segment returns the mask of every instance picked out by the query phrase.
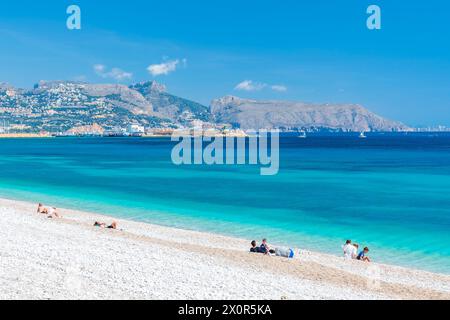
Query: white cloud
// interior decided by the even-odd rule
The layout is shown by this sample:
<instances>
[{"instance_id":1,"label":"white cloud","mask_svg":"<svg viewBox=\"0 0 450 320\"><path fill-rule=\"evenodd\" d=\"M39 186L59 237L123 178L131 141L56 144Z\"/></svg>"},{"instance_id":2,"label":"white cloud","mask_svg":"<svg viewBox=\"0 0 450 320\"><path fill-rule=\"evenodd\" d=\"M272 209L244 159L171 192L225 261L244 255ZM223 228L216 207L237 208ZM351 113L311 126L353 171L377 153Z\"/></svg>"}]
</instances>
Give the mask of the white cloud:
<instances>
[{"instance_id":1,"label":"white cloud","mask_svg":"<svg viewBox=\"0 0 450 320\"><path fill-rule=\"evenodd\" d=\"M97 74L101 74L104 73L104 72L106 68L105 66L100 64L96 64L95 66L94 64L94 70Z\"/></svg>"},{"instance_id":2,"label":"white cloud","mask_svg":"<svg viewBox=\"0 0 450 320\"><path fill-rule=\"evenodd\" d=\"M274 91L279 92L285 92L287 91L287 87L283 85L269 85L265 83L254 82L251 80L245 80L237 85L234 90L245 91L260 91L266 88L269 88Z\"/></svg>"},{"instance_id":3,"label":"white cloud","mask_svg":"<svg viewBox=\"0 0 450 320\"><path fill-rule=\"evenodd\" d=\"M250 80L245 80L237 85L235 88L235 90L244 91L259 91L265 88L268 85L261 83L256 83Z\"/></svg>"},{"instance_id":4,"label":"white cloud","mask_svg":"<svg viewBox=\"0 0 450 320\"><path fill-rule=\"evenodd\" d=\"M118 68L113 68L107 75L119 81L130 79L133 77L133 74L128 72L126 72Z\"/></svg>"},{"instance_id":5,"label":"white cloud","mask_svg":"<svg viewBox=\"0 0 450 320\"><path fill-rule=\"evenodd\" d=\"M286 86L282 85L272 85L271 88L273 91L282 92L286 92L288 90Z\"/></svg>"},{"instance_id":6,"label":"white cloud","mask_svg":"<svg viewBox=\"0 0 450 320\"><path fill-rule=\"evenodd\" d=\"M147 69L150 74L154 76L167 75L172 72L176 71L177 68L180 63L180 60L176 59L176 60L167 61L160 64L156 64L150 65ZM181 61L184 66L186 66L188 60L184 59Z\"/></svg>"},{"instance_id":7,"label":"white cloud","mask_svg":"<svg viewBox=\"0 0 450 320\"><path fill-rule=\"evenodd\" d=\"M98 65L94 65L94 70L97 75L103 78L111 78L117 81L121 81L128 80L132 79L133 75L132 73L128 72L125 71L119 68L112 68L109 72L106 66L101 64L96 64Z\"/></svg>"}]
</instances>

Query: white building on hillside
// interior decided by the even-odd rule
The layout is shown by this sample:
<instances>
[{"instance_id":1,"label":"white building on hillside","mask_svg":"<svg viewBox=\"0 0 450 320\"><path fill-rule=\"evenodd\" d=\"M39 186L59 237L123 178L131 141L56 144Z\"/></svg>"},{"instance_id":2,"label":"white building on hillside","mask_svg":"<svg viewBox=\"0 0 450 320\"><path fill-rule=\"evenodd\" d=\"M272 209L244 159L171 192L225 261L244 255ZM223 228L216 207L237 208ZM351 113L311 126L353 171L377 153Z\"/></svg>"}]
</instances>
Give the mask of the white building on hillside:
<instances>
[{"instance_id":1,"label":"white building on hillside","mask_svg":"<svg viewBox=\"0 0 450 320\"><path fill-rule=\"evenodd\" d=\"M127 134L132 135L141 135L145 134L145 128L142 126L138 124L130 124L127 129Z\"/></svg>"}]
</instances>

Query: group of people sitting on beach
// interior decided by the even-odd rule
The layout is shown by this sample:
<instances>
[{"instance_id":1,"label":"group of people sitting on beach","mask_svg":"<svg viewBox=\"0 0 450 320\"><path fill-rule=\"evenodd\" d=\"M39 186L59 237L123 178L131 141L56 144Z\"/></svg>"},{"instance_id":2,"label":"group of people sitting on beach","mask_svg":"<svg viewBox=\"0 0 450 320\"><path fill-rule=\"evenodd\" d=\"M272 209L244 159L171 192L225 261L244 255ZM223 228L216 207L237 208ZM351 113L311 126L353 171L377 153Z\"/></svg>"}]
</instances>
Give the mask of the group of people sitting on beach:
<instances>
[{"instance_id":1,"label":"group of people sitting on beach","mask_svg":"<svg viewBox=\"0 0 450 320\"><path fill-rule=\"evenodd\" d=\"M371 259L368 257L369 249L370 248L366 247L358 253L359 248L359 244L353 244L351 240L347 240L345 244L342 248L343 249L344 257L349 260L353 259L366 262L371 262Z\"/></svg>"},{"instance_id":2,"label":"group of people sitting on beach","mask_svg":"<svg viewBox=\"0 0 450 320\"><path fill-rule=\"evenodd\" d=\"M260 253L266 255L273 255L291 258L295 257L294 256L294 251L291 249L275 248L271 248L268 243L267 239L263 239L261 244L259 246L255 240L252 241L250 251L252 253ZM370 249L367 247L358 252L359 248L359 244L353 244L351 240L347 240L344 246L342 246L345 258L351 260L353 259L365 262L372 262L368 255Z\"/></svg>"},{"instance_id":3,"label":"group of people sitting on beach","mask_svg":"<svg viewBox=\"0 0 450 320\"><path fill-rule=\"evenodd\" d=\"M268 255L269 254L275 254L275 250L271 249L267 242L267 239L263 239L261 245L257 247L257 243L254 239L251 243L251 245L250 252L255 253L260 253Z\"/></svg>"},{"instance_id":4,"label":"group of people sitting on beach","mask_svg":"<svg viewBox=\"0 0 450 320\"><path fill-rule=\"evenodd\" d=\"M260 253L266 255L274 255L282 257L291 258L295 257L294 256L294 250L289 248L271 248L268 243L267 239L263 239L261 245L258 246L256 241L254 239L251 243L250 253Z\"/></svg>"}]
</instances>

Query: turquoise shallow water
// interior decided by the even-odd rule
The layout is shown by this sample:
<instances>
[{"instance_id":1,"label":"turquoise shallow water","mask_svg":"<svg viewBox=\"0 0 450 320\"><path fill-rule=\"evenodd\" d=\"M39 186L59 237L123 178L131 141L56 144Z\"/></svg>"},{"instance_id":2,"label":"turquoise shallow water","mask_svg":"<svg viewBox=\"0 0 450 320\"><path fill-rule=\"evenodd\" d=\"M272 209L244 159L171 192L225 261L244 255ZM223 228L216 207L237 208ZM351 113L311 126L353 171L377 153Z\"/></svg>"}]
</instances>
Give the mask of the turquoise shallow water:
<instances>
[{"instance_id":1,"label":"turquoise shallow water","mask_svg":"<svg viewBox=\"0 0 450 320\"><path fill-rule=\"evenodd\" d=\"M371 255L376 261L407 266L450 274L450 136L419 136L385 135L370 136L364 141L355 136L313 136L306 139L299 139L293 136L283 136L281 140L281 170L277 176L259 176L259 167L247 166L175 166L171 163L170 154L173 144L167 139L73 138L49 139L0 139L0 197L39 202L48 202L60 207L77 208L125 218L190 229L203 230L253 239L269 238L271 242L331 253L340 254L340 246L347 238L371 248Z\"/></svg>"}]
</instances>

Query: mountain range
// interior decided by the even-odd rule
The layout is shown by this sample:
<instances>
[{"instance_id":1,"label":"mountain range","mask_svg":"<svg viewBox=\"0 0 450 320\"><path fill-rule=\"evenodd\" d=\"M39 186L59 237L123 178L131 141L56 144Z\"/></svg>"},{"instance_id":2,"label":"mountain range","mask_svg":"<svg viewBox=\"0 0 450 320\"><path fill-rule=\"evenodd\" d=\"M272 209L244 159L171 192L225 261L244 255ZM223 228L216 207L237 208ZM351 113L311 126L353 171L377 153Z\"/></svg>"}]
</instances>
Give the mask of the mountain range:
<instances>
[{"instance_id":1,"label":"mountain range","mask_svg":"<svg viewBox=\"0 0 450 320\"><path fill-rule=\"evenodd\" d=\"M229 96L211 101L210 107L168 93L166 87L154 81L139 83L128 86L119 84L93 84L63 81L41 81L30 90L17 88L6 84L0 84L0 125L14 131L27 132L64 132L75 128L93 125L108 130L133 124L138 124L148 128L167 128L190 127L202 123L210 127L222 127L226 126L244 129L265 129L278 128L282 130L319 130L342 131L402 131L410 129L402 123L385 119L371 112L359 105L345 104L310 104L297 102L275 101L259 101Z\"/></svg>"}]
</instances>

